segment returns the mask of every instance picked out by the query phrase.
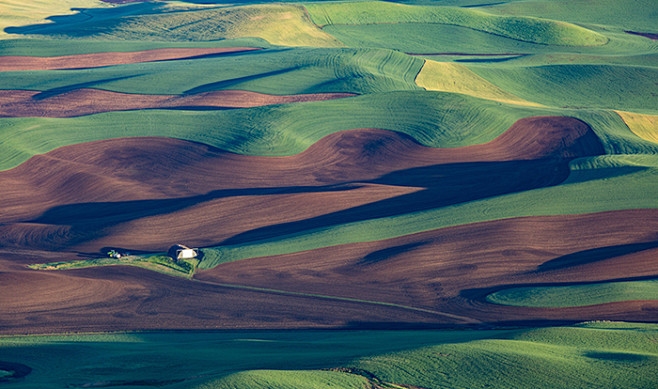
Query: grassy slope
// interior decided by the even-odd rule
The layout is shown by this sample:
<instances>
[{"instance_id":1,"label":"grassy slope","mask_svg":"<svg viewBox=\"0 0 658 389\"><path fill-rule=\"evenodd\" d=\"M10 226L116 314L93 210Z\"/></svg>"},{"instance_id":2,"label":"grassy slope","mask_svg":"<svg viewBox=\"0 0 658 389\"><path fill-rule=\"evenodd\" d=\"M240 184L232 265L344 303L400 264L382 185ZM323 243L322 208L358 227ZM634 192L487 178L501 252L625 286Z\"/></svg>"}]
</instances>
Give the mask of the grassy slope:
<instances>
[{"instance_id":1,"label":"grassy slope","mask_svg":"<svg viewBox=\"0 0 658 389\"><path fill-rule=\"evenodd\" d=\"M268 4L253 6L229 7L221 6L200 8L192 6L158 3L137 3L120 7L85 10L80 14L64 19L60 23L11 28L7 31L16 34L41 35L69 39L134 40L161 41L207 41L245 37L260 38L274 44L292 46L308 46L333 47L342 45L335 38L316 27L309 19L301 6L285 4Z\"/></svg>"},{"instance_id":2,"label":"grassy slope","mask_svg":"<svg viewBox=\"0 0 658 389\"><path fill-rule=\"evenodd\" d=\"M658 81L658 68L648 67L609 65L559 65L535 67L504 68L469 64L470 70L501 88L524 99L555 107L592 107L636 111L655 110L658 102L655 93L655 86Z\"/></svg>"},{"instance_id":3,"label":"grassy slope","mask_svg":"<svg viewBox=\"0 0 658 389\"><path fill-rule=\"evenodd\" d=\"M78 260L43 263L28 265L29 268L37 270L62 270L93 267L122 265L138 267L159 272L165 274L173 276L189 278L193 276L198 264L198 259L174 261L171 257L163 255L138 256L134 255L125 255L120 258L114 258L106 257Z\"/></svg>"},{"instance_id":4,"label":"grassy slope","mask_svg":"<svg viewBox=\"0 0 658 389\"><path fill-rule=\"evenodd\" d=\"M303 48L291 49L275 49L189 60L151 62L89 69L76 69L64 71L33 71L0 72L0 84L2 89L21 89L58 92L84 87L109 90L118 92L148 94L172 94L195 93L226 89L239 89L278 95L323 92L371 93L398 90L420 90L413 80L422 67L423 60L387 50Z\"/></svg>"},{"instance_id":5,"label":"grassy slope","mask_svg":"<svg viewBox=\"0 0 658 389\"><path fill-rule=\"evenodd\" d=\"M507 103L530 106L538 106L538 104L521 99L497 87L497 86L478 76L463 65L457 63L441 62L437 62L427 59L416 79L416 83L427 90L440 91L456 93Z\"/></svg>"},{"instance_id":6,"label":"grassy slope","mask_svg":"<svg viewBox=\"0 0 658 389\"><path fill-rule=\"evenodd\" d=\"M527 1L505 2L482 8L488 12L509 15L526 15L566 21L573 23L596 26L600 25L617 26L621 29L628 29L641 32L656 32L656 21L658 17L658 11L653 0L597 0L595 8L590 0L531 0Z\"/></svg>"},{"instance_id":7,"label":"grassy slope","mask_svg":"<svg viewBox=\"0 0 658 389\"><path fill-rule=\"evenodd\" d=\"M655 42L647 38L626 33L615 26L598 26L609 41L604 45L592 46L558 46L522 41L506 36L499 35L458 25L434 23L428 22L401 22L389 24L343 24L327 25L323 29L350 47L378 47L416 53L448 52L471 53L503 53L550 54L563 53L613 55L635 55L656 50Z\"/></svg>"},{"instance_id":8,"label":"grassy slope","mask_svg":"<svg viewBox=\"0 0 658 389\"><path fill-rule=\"evenodd\" d=\"M582 46L601 45L607 42L607 38L600 34L572 24L557 21L525 17L496 16L476 10L464 8L411 6L385 2L357 2L355 3L321 3L307 4L306 6L315 24L321 26L341 24L409 23L430 23L462 26L518 40L541 44Z\"/></svg>"},{"instance_id":9,"label":"grassy slope","mask_svg":"<svg viewBox=\"0 0 658 389\"><path fill-rule=\"evenodd\" d=\"M213 382L208 383L200 387L227 388L286 388L325 389L329 388L360 389L364 389L369 387L367 379L358 375L332 371L311 371L289 370L250 370L236 373Z\"/></svg>"},{"instance_id":10,"label":"grassy slope","mask_svg":"<svg viewBox=\"0 0 658 389\"><path fill-rule=\"evenodd\" d=\"M630 281L562 286L532 287L523 287L504 289L487 296L487 301L498 304L517 306L540 307L559 307L582 306L609 303L618 301L637 300L658 299L658 280L648 280L644 281Z\"/></svg>"},{"instance_id":11,"label":"grassy slope","mask_svg":"<svg viewBox=\"0 0 658 389\"><path fill-rule=\"evenodd\" d=\"M1 338L0 345L4 360L27 364L35 370L23 380L13 383L12 387L23 388L47 385L67 386L110 380L117 384L142 380L157 380L168 388L251 388L256 384L273 388L308 387L307 383L325 387L352 388L367 383L361 375L319 370L336 367L362 369L383 382L431 388L440 387L469 388L492 384L498 387L568 388L600 385L608 387L653 387L658 381L653 369L658 359L658 347L654 341L658 331L655 324L591 323L567 327L535 329L488 331L348 331L203 333L87 335Z\"/></svg>"},{"instance_id":12,"label":"grassy slope","mask_svg":"<svg viewBox=\"0 0 658 389\"><path fill-rule=\"evenodd\" d=\"M642 138L655 143L658 143L658 115L645 115L636 113L621 111L616 111L628 126L633 133Z\"/></svg>"},{"instance_id":13,"label":"grassy slope","mask_svg":"<svg viewBox=\"0 0 658 389\"><path fill-rule=\"evenodd\" d=\"M107 5L98 0L33 0L29 1L19 0L0 0L0 39L6 39L12 37L3 30L11 26L21 26L44 22L46 18L56 15L69 14L74 13L71 8L84 8L102 7Z\"/></svg>"},{"instance_id":14,"label":"grassy slope","mask_svg":"<svg viewBox=\"0 0 658 389\"><path fill-rule=\"evenodd\" d=\"M564 388L605 386L610 387L651 387L658 383L658 377L652 370L658 360L656 343L651 341L653 325L640 325L634 330L632 324L624 325L593 323L581 326L520 331L507 337L475 341L466 343L439 345L411 351L362 359L357 365L376 374L385 381L431 388L440 387L463 388L488 387Z\"/></svg>"},{"instance_id":15,"label":"grassy slope","mask_svg":"<svg viewBox=\"0 0 658 389\"><path fill-rule=\"evenodd\" d=\"M241 154L275 156L298 154L326 135L339 131L360 128L379 128L406 133L427 146L440 147L454 147L483 143L492 140L520 118L548 112L517 106L506 106L498 103L455 94L419 91L381 93L320 102L283 105L224 111L173 111L159 110L107 113L74 118L8 118L0 120L0 169L4 170L16 166L36 154L40 154L62 146L96 140L130 136L161 136L192 140Z\"/></svg>"}]
</instances>

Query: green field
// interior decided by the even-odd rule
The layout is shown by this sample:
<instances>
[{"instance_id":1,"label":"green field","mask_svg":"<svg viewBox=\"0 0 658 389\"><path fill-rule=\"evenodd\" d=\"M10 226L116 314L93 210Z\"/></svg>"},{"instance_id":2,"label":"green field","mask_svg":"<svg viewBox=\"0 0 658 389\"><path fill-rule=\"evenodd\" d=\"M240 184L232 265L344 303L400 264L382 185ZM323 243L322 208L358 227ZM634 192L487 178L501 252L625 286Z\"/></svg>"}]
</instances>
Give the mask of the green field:
<instances>
[{"instance_id":1,"label":"green field","mask_svg":"<svg viewBox=\"0 0 658 389\"><path fill-rule=\"evenodd\" d=\"M59 17L55 23L36 24L29 26L8 28L7 33L52 37L60 39L131 40L160 41L212 41L245 37L259 38L276 45L330 47L342 46L340 42L311 23L302 6L291 4L261 4L256 6L248 5L236 7L227 7L222 5L202 6L181 2L147 2L130 4L120 7L86 8L68 17Z\"/></svg>"},{"instance_id":2,"label":"green field","mask_svg":"<svg viewBox=\"0 0 658 389\"><path fill-rule=\"evenodd\" d=\"M635 112L652 111L656 110L655 99L655 87L658 82L658 68L653 67L598 65L557 65L541 67L493 68L480 65L472 65L468 67L478 75L521 98L550 106L572 108L601 108L626 110Z\"/></svg>"},{"instance_id":3,"label":"green field","mask_svg":"<svg viewBox=\"0 0 658 389\"><path fill-rule=\"evenodd\" d=\"M594 322L566 327L527 329L464 331L296 331L189 333L141 333L37 336L0 338L0 348L3 360L24 364L33 369L24 379L9 384L13 388L60 387L128 386L132 387L153 386L171 388L249 388L257 387L280 388L365 388L374 383L390 389L408 385L427 388L514 387L564 388L601 386L610 387L652 387L658 383L654 368L658 361L657 328L655 324Z\"/></svg>"},{"instance_id":4,"label":"green field","mask_svg":"<svg viewBox=\"0 0 658 389\"><path fill-rule=\"evenodd\" d=\"M461 95L437 92L399 92L373 94L320 102L280 105L225 111L195 111L161 110L114 112L71 118L3 118L0 125L0 170L12 168L36 154L41 154L62 146L96 140L130 136L163 136L202 142L225 150L248 155L280 156L300 153L325 136L340 131L358 128L380 128L408 134L424 145L435 147L456 147L487 142L499 135L520 118L552 112L497 103ZM618 115L614 115L625 128ZM89 127L94 131L82 131Z\"/></svg>"},{"instance_id":5,"label":"green field","mask_svg":"<svg viewBox=\"0 0 658 389\"><path fill-rule=\"evenodd\" d=\"M130 64L99 68L65 70L0 72L0 84L2 89L38 90L55 94L78 88L93 88L128 93L155 94L186 94L228 89L238 89L279 95L332 92L372 93L405 90L421 90L413 81L423 64L423 60L387 50L361 49L290 48L263 50L207 58ZM238 42L231 41L231 46Z\"/></svg>"},{"instance_id":6,"label":"green field","mask_svg":"<svg viewBox=\"0 0 658 389\"><path fill-rule=\"evenodd\" d=\"M158 49L173 48L195 48L218 47L259 47L266 48L272 46L260 38L243 38L204 42L140 41L104 41L82 40L35 39L15 38L3 40L0 46L0 56L15 56L48 57L109 52L129 52Z\"/></svg>"},{"instance_id":7,"label":"green field","mask_svg":"<svg viewBox=\"0 0 658 389\"><path fill-rule=\"evenodd\" d=\"M607 40L603 35L575 25L558 21L525 17L499 16L468 8L412 6L386 2L356 2L350 3L311 3L306 6L315 24L322 26L343 24L348 25L376 24L387 23L429 23L461 26L522 41L541 44L555 45L590 46L606 44Z\"/></svg>"},{"instance_id":8,"label":"green field","mask_svg":"<svg viewBox=\"0 0 658 389\"><path fill-rule=\"evenodd\" d=\"M486 297L488 302L505 305L537 307L558 307L583 306L631 300L643 300L658 299L658 280L648 280L644 281L625 281L563 286L521 287L505 289L491 294Z\"/></svg>"},{"instance_id":9,"label":"green field","mask_svg":"<svg viewBox=\"0 0 658 389\"><path fill-rule=\"evenodd\" d=\"M532 0L528 1L515 1L499 3L481 8L487 12L506 15L525 15L558 20L562 20L587 26L603 25L645 32L655 32L655 22L658 12L652 0L629 0L625 1L609 0L596 0L597 7L592 7L591 1L587 0ZM492 2L482 2L486 4Z\"/></svg>"},{"instance_id":10,"label":"green field","mask_svg":"<svg viewBox=\"0 0 658 389\"><path fill-rule=\"evenodd\" d=\"M120 265L133 266L155 271L165 274L173 276L189 278L193 276L199 261L195 259L193 260L181 260L177 261L168 256L155 254L157 255L125 255L119 258L110 257L104 258L94 258L81 260L63 261L39 264L29 265L29 268L37 270L64 270L103 266L113 266Z\"/></svg>"}]
</instances>

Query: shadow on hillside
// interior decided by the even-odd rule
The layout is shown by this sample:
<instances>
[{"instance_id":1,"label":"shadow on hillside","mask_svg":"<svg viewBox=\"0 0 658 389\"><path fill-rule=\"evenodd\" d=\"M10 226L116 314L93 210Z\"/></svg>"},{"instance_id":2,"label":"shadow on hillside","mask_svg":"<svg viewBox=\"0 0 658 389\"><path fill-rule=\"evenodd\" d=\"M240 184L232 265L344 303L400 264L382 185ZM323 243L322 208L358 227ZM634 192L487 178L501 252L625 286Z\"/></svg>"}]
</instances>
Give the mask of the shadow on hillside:
<instances>
[{"instance_id":1,"label":"shadow on hillside","mask_svg":"<svg viewBox=\"0 0 658 389\"><path fill-rule=\"evenodd\" d=\"M38 101L43 100L75 90L83 88L88 88L97 86L106 83L128 79L141 76L141 74L136 74L134 75L116 77L75 84L71 85L67 85L62 87L53 88L39 93L33 96L32 95L32 99Z\"/></svg>"},{"instance_id":2,"label":"shadow on hillside","mask_svg":"<svg viewBox=\"0 0 658 389\"><path fill-rule=\"evenodd\" d=\"M316 228L371 219L382 218L443 207L502 195L556 185L564 181L569 174L568 162L564 160L546 159L533 160L508 161L500 162L480 162L445 164L426 167L407 169L391 173L366 183L415 188L424 188L419 191L299 221L268 226L238 234L216 245L231 245L271 238L278 236L297 233Z\"/></svg>"},{"instance_id":3,"label":"shadow on hillside","mask_svg":"<svg viewBox=\"0 0 658 389\"><path fill-rule=\"evenodd\" d=\"M62 248L104 236L103 229L122 223L128 222L142 218L173 213L201 203L224 198L240 196L259 196L306 193L315 193L345 191L358 189L361 185L349 184L348 185L306 186L238 189L217 190L201 195L179 198L108 202L100 202L69 204L53 207L37 218L25 222L30 223L60 226L70 226L72 232L67 236L76 238L70 241L55 242L49 240L45 243L50 247L54 245L61 249Z\"/></svg>"},{"instance_id":4,"label":"shadow on hillside","mask_svg":"<svg viewBox=\"0 0 658 389\"><path fill-rule=\"evenodd\" d=\"M30 35L34 34L43 35L56 35L67 34L81 38L92 36L105 31L111 31L121 24L121 18L126 17L150 15L166 12L166 8L162 3L150 2L141 2L137 3L127 4L120 7L96 8L72 8L76 13L68 15L58 15L45 18L50 22L44 23L14 27L8 27L3 30L7 33L12 34Z\"/></svg>"},{"instance_id":5,"label":"shadow on hillside","mask_svg":"<svg viewBox=\"0 0 658 389\"><path fill-rule=\"evenodd\" d=\"M593 281L550 282L521 283L511 284L502 284L480 288L464 289L460 291L459 295L469 301L476 301L483 304L488 304L499 305L486 300L489 295L506 289L525 288L561 287L592 285L620 282L646 281L658 279L658 275L654 275L637 276L633 277L611 278L602 279Z\"/></svg>"},{"instance_id":6,"label":"shadow on hillside","mask_svg":"<svg viewBox=\"0 0 658 389\"><path fill-rule=\"evenodd\" d=\"M658 247L658 241L653 241L649 242L629 244L602 247L581 251L558 257L543 263L537 267L537 272L543 272L568 268L600 261L616 257L635 253L651 249Z\"/></svg>"}]
</instances>

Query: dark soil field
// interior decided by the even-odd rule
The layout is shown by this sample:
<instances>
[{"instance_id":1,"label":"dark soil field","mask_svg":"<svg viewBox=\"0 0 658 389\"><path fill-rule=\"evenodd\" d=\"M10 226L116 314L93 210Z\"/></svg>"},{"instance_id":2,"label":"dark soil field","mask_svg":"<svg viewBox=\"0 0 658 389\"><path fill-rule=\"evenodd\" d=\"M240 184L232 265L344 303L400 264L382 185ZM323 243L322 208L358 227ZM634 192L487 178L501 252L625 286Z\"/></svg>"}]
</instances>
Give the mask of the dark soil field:
<instances>
[{"instance_id":1,"label":"dark soil field","mask_svg":"<svg viewBox=\"0 0 658 389\"><path fill-rule=\"evenodd\" d=\"M599 319L651 320L658 312L656 301L632 301L577 308L517 308L486 303L483 297L503 286L587 282L615 279L634 279L657 273L655 232L658 222L657 211L635 210L580 215L518 218L459 226L375 242L344 245L286 255L238 261L198 272L193 280L178 279L132 267L106 267L54 272L29 271L24 265L100 254L105 247L119 245L131 250L166 251L173 236L196 247L245 242L284 235L341 222L394 215L561 183L568 174L567 164L573 158L604 153L601 144L586 123L567 117L535 117L520 120L491 143L454 149L425 148L404 135L381 130L353 130L328 136L301 154L289 157L258 157L230 154L201 144L166 138L122 138L64 147L33 158L18 167L0 173L0 186L6 188L0 222L2 281L0 295L11 296L1 314L2 334L71 331L107 331L124 329L373 327L478 325L508 323L541 324ZM274 290L244 289L240 286Z\"/></svg>"},{"instance_id":2,"label":"dark soil field","mask_svg":"<svg viewBox=\"0 0 658 389\"><path fill-rule=\"evenodd\" d=\"M71 91L55 94L44 92L13 90L0 91L0 116L11 117L72 117L114 111L167 108L184 108L213 107L218 109L225 108L243 108L277 104L316 101L355 96L349 93L336 93L293 95L270 95L254 92L235 90L218 91L181 95L151 95L129 94L93 89L76 89Z\"/></svg>"},{"instance_id":3,"label":"dark soil field","mask_svg":"<svg viewBox=\"0 0 658 389\"><path fill-rule=\"evenodd\" d=\"M222 47L218 48L172 48L130 52L106 52L74 55L49 57L27 56L0 56L0 71L54 70L59 69L76 69L100 67L125 64L180 59L191 59L211 55L216 55L249 51L260 50L260 48L252 47Z\"/></svg>"}]
</instances>

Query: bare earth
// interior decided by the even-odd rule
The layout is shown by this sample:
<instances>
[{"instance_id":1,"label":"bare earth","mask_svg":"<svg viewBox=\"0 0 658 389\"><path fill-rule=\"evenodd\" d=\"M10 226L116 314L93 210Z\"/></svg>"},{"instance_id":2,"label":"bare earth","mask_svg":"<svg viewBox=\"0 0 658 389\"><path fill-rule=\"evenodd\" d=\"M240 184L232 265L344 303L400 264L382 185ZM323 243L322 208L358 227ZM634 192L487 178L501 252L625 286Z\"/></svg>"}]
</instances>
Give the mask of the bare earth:
<instances>
[{"instance_id":1,"label":"bare earth","mask_svg":"<svg viewBox=\"0 0 658 389\"><path fill-rule=\"evenodd\" d=\"M235 90L212 91L194 94L176 95L149 95L120 93L95 89L88 89L84 88L55 93L21 90L0 90L0 117L71 117L106 112L144 109L210 107L223 108L243 108L277 104L317 101L354 96L350 93L325 93L294 95L271 95L247 91Z\"/></svg>"},{"instance_id":2,"label":"bare earth","mask_svg":"<svg viewBox=\"0 0 658 389\"><path fill-rule=\"evenodd\" d=\"M104 246L118 246L133 250L165 251L173 243L180 242L199 247L244 242L302 231L319 226L405 213L557 184L567 178L570 159L603 153L602 145L585 122L565 117L537 117L522 119L491 143L454 149L430 149L401 134L372 129L354 130L330 135L297 156L273 158L241 156L182 140L158 138L123 138L64 147L34 158L0 175L4 206L0 210L0 294L7 309L0 311L0 333L35 333L131 329L224 328L382 327L513 322L531 324L596 319L651 320L658 312L657 301L634 301L590 307L537 309L496 306L483 301L486 294L504 285L592 281L657 275L657 237L658 210L634 210L585 215L519 218L459 226L377 242L352 244L272 257L243 260L198 273L193 282L134 268L110 267L54 272L31 271L24 264L77 258L79 254L98 255ZM381 302L397 306L241 289L218 284L231 284Z\"/></svg>"},{"instance_id":3,"label":"bare earth","mask_svg":"<svg viewBox=\"0 0 658 389\"><path fill-rule=\"evenodd\" d=\"M15 71L44 70L90 68L124 64L192 58L211 55L233 53L257 50L262 49L255 47L221 47L217 48L173 48L159 49L131 52L105 52L64 56L44 57L22 56L0 56L0 71Z\"/></svg>"}]
</instances>

